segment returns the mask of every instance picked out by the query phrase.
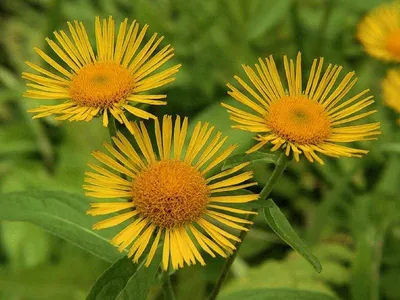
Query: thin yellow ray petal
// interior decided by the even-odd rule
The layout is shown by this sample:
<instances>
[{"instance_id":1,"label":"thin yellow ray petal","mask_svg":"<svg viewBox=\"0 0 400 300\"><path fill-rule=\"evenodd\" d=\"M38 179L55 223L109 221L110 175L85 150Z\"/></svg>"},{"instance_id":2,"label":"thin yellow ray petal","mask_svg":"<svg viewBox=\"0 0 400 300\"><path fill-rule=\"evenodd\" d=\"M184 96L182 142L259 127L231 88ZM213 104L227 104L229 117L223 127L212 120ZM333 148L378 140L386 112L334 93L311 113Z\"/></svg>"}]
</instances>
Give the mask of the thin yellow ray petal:
<instances>
[{"instance_id":1,"label":"thin yellow ray petal","mask_svg":"<svg viewBox=\"0 0 400 300\"><path fill-rule=\"evenodd\" d=\"M171 150L172 130L172 117L170 116L165 115L163 118L162 131L163 151L163 159L169 159L171 155Z\"/></svg>"},{"instance_id":2,"label":"thin yellow ray petal","mask_svg":"<svg viewBox=\"0 0 400 300\"><path fill-rule=\"evenodd\" d=\"M155 119L155 133L157 146L160 160L164 159L163 153L162 136L160 126L160 124L158 119L159 118Z\"/></svg>"},{"instance_id":3,"label":"thin yellow ray petal","mask_svg":"<svg viewBox=\"0 0 400 300\"><path fill-rule=\"evenodd\" d=\"M217 179L233 174L242 169L250 164L250 162L244 162L246 163L242 163L234 167L221 172L208 178L207 177L207 182L210 182L216 179Z\"/></svg>"},{"instance_id":4,"label":"thin yellow ray petal","mask_svg":"<svg viewBox=\"0 0 400 300\"><path fill-rule=\"evenodd\" d=\"M93 229L102 229L106 228L113 227L120 224L125 221L133 217L139 213L139 212L135 210L133 211L132 211L115 216L105 220L99 222L93 225Z\"/></svg>"},{"instance_id":5,"label":"thin yellow ray petal","mask_svg":"<svg viewBox=\"0 0 400 300\"><path fill-rule=\"evenodd\" d=\"M202 229L208 229L214 231L223 236L230 239L235 241L240 242L240 240L238 237L231 234L216 226L204 219L202 219L198 221L198 224L204 228Z\"/></svg>"},{"instance_id":6,"label":"thin yellow ray petal","mask_svg":"<svg viewBox=\"0 0 400 300\"><path fill-rule=\"evenodd\" d=\"M104 215L113 213L126 209L135 207L135 205L131 202L111 202L107 203L91 203L91 209L89 209L86 213L86 214L94 216L100 215Z\"/></svg>"},{"instance_id":7,"label":"thin yellow ray petal","mask_svg":"<svg viewBox=\"0 0 400 300\"><path fill-rule=\"evenodd\" d=\"M209 191L223 187L232 186L243 182L253 177L253 171L247 171L235 176L228 178L224 180L219 181L212 184L209 184L208 187L211 190Z\"/></svg>"},{"instance_id":8,"label":"thin yellow ray petal","mask_svg":"<svg viewBox=\"0 0 400 300\"><path fill-rule=\"evenodd\" d=\"M217 221L218 221L226 226L239 230L248 231L249 229L245 227L230 221L217 215L209 213L206 214Z\"/></svg>"},{"instance_id":9,"label":"thin yellow ray petal","mask_svg":"<svg viewBox=\"0 0 400 300\"><path fill-rule=\"evenodd\" d=\"M212 251L207 245L202 238L201 234L194 226L190 225L187 226L199 244L202 249L207 252L210 256L215 257L215 255ZM225 255L225 254L220 248L221 253Z\"/></svg>"},{"instance_id":10,"label":"thin yellow ray petal","mask_svg":"<svg viewBox=\"0 0 400 300\"><path fill-rule=\"evenodd\" d=\"M131 251L128 253L128 257L130 253L135 253L134 255L133 262L138 262L144 251L147 247L149 243L151 237L153 233L156 228L156 225L152 224L151 223L148 227L142 234L132 247ZM134 248L137 248L136 253L135 252ZM137 244L138 246L135 245Z\"/></svg>"},{"instance_id":11,"label":"thin yellow ray petal","mask_svg":"<svg viewBox=\"0 0 400 300\"><path fill-rule=\"evenodd\" d=\"M118 246L118 250L121 251L123 250L131 244L139 235L149 222L149 220L145 218L141 217L139 217L127 227L120 232L111 240L111 244L115 245L113 246Z\"/></svg>"},{"instance_id":12,"label":"thin yellow ray petal","mask_svg":"<svg viewBox=\"0 0 400 300\"><path fill-rule=\"evenodd\" d=\"M173 137L174 158L175 160L179 160L177 153L178 148L179 146L179 142L181 125L181 121L180 116L177 116L175 121Z\"/></svg>"},{"instance_id":13,"label":"thin yellow ray petal","mask_svg":"<svg viewBox=\"0 0 400 300\"><path fill-rule=\"evenodd\" d=\"M177 245L184 261L189 266L196 263L196 261L193 254L190 250L191 250L187 244L186 245L186 240L182 237L181 230L181 228L177 228L173 230L175 238L176 245Z\"/></svg>"},{"instance_id":14,"label":"thin yellow ray petal","mask_svg":"<svg viewBox=\"0 0 400 300\"><path fill-rule=\"evenodd\" d=\"M140 150L144 156L148 164L152 162L152 155L149 153L148 152L147 148L145 145L141 131L136 122L132 122L131 125L133 130L132 133L138 146L139 146Z\"/></svg>"},{"instance_id":15,"label":"thin yellow ray petal","mask_svg":"<svg viewBox=\"0 0 400 300\"><path fill-rule=\"evenodd\" d=\"M126 53L125 54L123 59L122 64L124 67L128 67L128 65L139 47L147 30L149 26L146 23L140 32L138 36L137 33L139 29L139 25L137 23L135 26L135 30L132 35L128 44Z\"/></svg>"},{"instance_id":16,"label":"thin yellow ray petal","mask_svg":"<svg viewBox=\"0 0 400 300\"><path fill-rule=\"evenodd\" d=\"M209 198L209 202L226 203L245 203L259 199L257 194L247 194L246 195L242 195L222 196L213 196Z\"/></svg>"},{"instance_id":17,"label":"thin yellow ray petal","mask_svg":"<svg viewBox=\"0 0 400 300\"><path fill-rule=\"evenodd\" d=\"M138 108L132 106L128 104L123 104L122 107L132 114L139 117L147 120L148 119L155 119L156 117L156 116L150 113Z\"/></svg>"},{"instance_id":18,"label":"thin yellow ray petal","mask_svg":"<svg viewBox=\"0 0 400 300\"><path fill-rule=\"evenodd\" d=\"M199 169L213 157L219 150L221 148L228 138L227 136L225 137L220 141L218 140L220 139L222 134L221 132L217 132L216 136L214 138L206 148L203 152L195 166L198 170Z\"/></svg>"},{"instance_id":19,"label":"thin yellow ray petal","mask_svg":"<svg viewBox=\"0 0 400 300\"><path fill-rule=\"evenodd\" d=\"M217 227L216 226L212 227L208 221L206 224L204 219L201 219L198 223L217 243L227 251L231 252L236 249L235 245L234 245L221 233L227 234L225 231L221 230ZM218 231L214 228L218 228L221 232Z\"/></svg>"},{"instance_id":20,"label":"thin yellow ray petal","mask_svg":"<svg viewBox=\"0 0 400 300\"><path fill-rule=\"evenodd\" d=\"M244 219L236 217L219 212L211 210L208 210L206 213L210 214L208 215L216 216L229 220L233 222L245 224L253 224L253 222L246 219Z\"/></svg>"},{"instance_id":21,"label":"thin yellow ray petal","mask_svg":"<svg viewBox=\"0 0 400 300\"><path fill-rule=\"evenodd\" d=\"M174 232L174 229L170 229L170 245L171 261L172 267L175 271L176 270L181 267L183 267L184 262L183 257L178 246Z\"/></svg>"},{"instance_id":22,"label":"thin yellow ray petal","mask_svg":"<svg viewBox=\"0 0 400 300\"><path fill-rule=\"evenodd\" d=\"M217 209L226 211L239 214L257 214L257 212L244 210L234 208L225 206L210 204L208 204L207 207Z\"/></svg>"},{"instance_id":23,"label":"thin yellow ray petal","mask_svg":"<svg viewBox=\"0 0 400 300\"><path fill-rule=\"evenodd\" d=\"M314 76L310 91L310 92L306 94L311 99L313 99L314 94L316 87L317 87L320 80L320 77L322 69L324 63L324 59L322 56L319 60L319 62L318 66L316 70L315 76Z\"/></svg>"},{"instance_id":24,"label":"thin yellow ray petal","mask_svg":"<svg viewBox=\"0 0 400 300\"><path fill-rule=\"evenodd\" d=\"M116 159L122 163L122 165L128 168L134 172L134 173L138 173L139 172L137 168L132 164L132 162L127 159L120 153L110 144L106 142L104 142L103 145Z\"/></svg>"},{"instance_id":25,"label":"thin yellow ray petal","mask_svg":"<svg viewBox=\"0 0 400 300\"><path fill-rule=\"evenodd\" d=\"M93 156L101 162L113 169L121 173L123 173L133 178L134 176L135 178L135 174L128 169L123 166L107 155L99 151L96 151L92 152L92 156Z\"/></svg>"},{"instance_id":26,"label":"thin yellow ray petal","mask_svg":"<svg viewBox=\"0 0 400 300\"><path fill-rule=\"evenodd\" d=\"M162 262L164 271L165 270L167 270L169 265L170 249L170 237L169 239L170 233L170 229L166 228L165 231L165 235L163 249L163 257Z\"/></svg>"},{"instance_id":27,"label":"thin yellow ray petal","mask_svg":"<svg viewBox=\"0 0 400 300\"><path fill-rule=\"evenodd\" d=\"M296 64L295 79L295 94L297 95L301 95L302 93L302 80L301 61L301 54L302 53L298 52L296 60Z\"/></svg>"},{"instance_id":28,"label":"thin yellow ray petal","mask_svg":"<svg viewBox=\"0 0 400 300\"><path fill-rule=\"evenodd\" d=\"M141 120L140 122L140 126L143 138L144 144L150 157L152 162L156 162L156 158L149 135L145 126L143 122Z\"/></svg>"},{"instance_id":29,"label":"thin yellow ray petal","mask_svg":"<svg viewBox=\"0 0 400 300\"><path fill-rule=\"evenodd\" d=\"M188 124L188 119L186 116L183 121L179 136L178 145L176 149L173 150L176 152L175 159L180 160L181 158L181 156L187 132Z\"/></svg>"},{"instance_id":30,"label":"thin yellow ray petal","mask_svg":"<svg viewBox=\"0 0 400 300\"><path fill-rule=\"evenodd\" d=\"M163 230L164 229L160 228L159 229L156 236L154 241L152 245L148 255L147 258L145 265L147 267L150 265L153 258L158 247L159 242L160 240L161 234Z\"/></svg>"},{"instance_id":31,"label":"thin yellow ray petal","mask_svg":"<svg viewBox=\"0 0 400 300\"><path fill-rule=\"evenodd\" d=\"M117 136L121 143L117 143L116 140L114 141L121 151L127 155L133 162L142 168L146 167L142 159L137 153L130 142L128 140L122 133L118 131Z\"/></svg>"},{"instance_id":32,"label":"thin yellow ray petal","mask_svg":"<svg viewBox=\"0 0 400 300\"><path fill-rule=\"evenodd\" d=\"M200 263L203 267L205 264L205 262L200 253L194 244L192 240L185 229L182 226L181 231L181 235L184 240L195 257ZM192 263L195 264L195 261Z\"/></svg>"},{"instance_id":33,"label":"thin yellow ray petal","mask_svg":"<svg viewBox=\"0 0 400 300\"><path fill-rule=\"evenodd\" d=\"M207 166L201 173L204 175L208 172L213 168L226 159L237 147L237 145L231 145L224 151Z\"/></svg>"},{"instance_id":34,"label":"thin yellow ray petal","mask_svg":"<svg viewBox=\"0 0 400 300\"><path fill-rule=\"evenodd\" d=\"M40 49L36 47L34 49L37 54L50 65L55 69L65 76L71 79L73 75L60 65L51 58L44 52Z\"/></svg>"}]
</instances>

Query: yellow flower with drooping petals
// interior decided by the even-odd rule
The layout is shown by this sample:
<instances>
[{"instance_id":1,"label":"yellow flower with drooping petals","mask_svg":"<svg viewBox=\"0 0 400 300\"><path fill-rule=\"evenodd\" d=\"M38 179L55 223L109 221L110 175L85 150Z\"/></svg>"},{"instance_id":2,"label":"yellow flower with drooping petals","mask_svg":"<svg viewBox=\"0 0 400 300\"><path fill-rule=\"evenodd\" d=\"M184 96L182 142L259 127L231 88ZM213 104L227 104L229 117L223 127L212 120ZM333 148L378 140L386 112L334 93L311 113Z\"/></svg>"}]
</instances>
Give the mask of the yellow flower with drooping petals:
<instances>
[{"instance_id":1,"label":"yellow flower with drooping petals","mask_svg":"<svg viewBox=\"0 0 400 300\"><path fill-rule=\"evenodd\" d=\"M133 262L138 262L145 250L149 248L146 265L150 264L160 243L163 254L162 264L165 270L171 265L174 270L198 262L203 266L205 262L200 252L199 247L213 257L218 254L225 258L235 250L234 242L240 242L239 238L227 230L249 230L244 225L253 224L244 217L253 212L239 208L240 204L256 200L258 196L240 191L257 183L247 182L253 175L252 171L241 172L248 162L220 172L212 172L235 150L236 144L223 149L227 137L223 137L220 132L213 134L215 128L207 123L197 123L189 141L185 143L188 127L188 118L183 120L178 116L174 125L170 116L164 116L162 127L156 119L155 134L158 153L154 151L149 134L143 123L131 123L134 140L138 146L139 153L132 145L125 136L119 133L113 139L115 146L106 143L105 146L111 156L99 151L92 153L95 158L118 173L113 172L99 165L88 164L95 172L87 172L84 187L87 191L86 195L99 198L126 198L126 201L92 203L88 213L94 216L113 214L118 214L95 224L93 229L104 229L126 222L126 227L110 241L121 251L129 247L128 257L133 257Z\"/></svg>"},{"instance_id":2,"label":"yellow flower with drooping petals","mask_svg":"<svg viewBox=\"0 0 400 300\"><path fill-rule=\"evenodd\" d=\"M244 110L228 104L222 103L231 115L230 119L239 124L232 127L258 134L255 138L259 143L246 152L253 152L268 144L272 145L271 151L282 149L288 157L292 153L297 162L302 154L311 162L315 161L324 164L318 153L334 157L360 157L369 151L338 144L373 139L380 133L380 122L357 125L349 125L349 123L362 119L376 112L376 110L361 111L371 105L374 101L372 95L367 95L370 90L365 90L351 97L346 97L356 82L353 72L348 73L337 85L336 81L343 67L329 64L326 70L322 72L324 59L320 58L313 61L308 81L305 89L303 90L301 58L300 52L295 62L284 57L284 66L287 83L287 89L283 85L272 56L263 60L259 58L259 63L255 65L256 72L250 66L242 65L252 85L251 86L239 77L235 76L243 91L228 83L229 95L248 108Z\"/></svg>"},{"instance_id":3,"label":"yellow flower with drooping petals","mask_svg":"<svg viewBox=\"0 0 400 300\"><path fill-rule=\"evenodd\" d=\"M27 61L27 65L39 74L24 72L22 77L29 81L27 85L28 89L23 96L38 99L56 99L64 102L56 105L45 105L29 110L29 112L37 113L33 118L39 118L51 115L56 115L58 120L82 121L90 121L94 116L102 115L104 126L108 126L110 113L117 121L124 124L131 130L125 111L144 119L155 118L152 114L134 106L140 103L152 105L165 105L164 94L142 94L153 89L164 85L174 80L171 76L177 72L180 66L179 64L161 71L157 70L173 57L173 49L168 45L157 51L157 49L163 39L155 34L144 44L144 40L148 25L141 28L135 20L129 26L127 18L120 24L117 35L115 31L115 23L111 15L108 20L97 17L95 21L96 51L93 50L84 26L82 22L67 23L70 33L69 35L62 30L54 33L56 41L46 38L47 43L58 57L54 59L39 48L35 48L36 53L53 69L48 69Z\"/></svg>"}]
</instances>

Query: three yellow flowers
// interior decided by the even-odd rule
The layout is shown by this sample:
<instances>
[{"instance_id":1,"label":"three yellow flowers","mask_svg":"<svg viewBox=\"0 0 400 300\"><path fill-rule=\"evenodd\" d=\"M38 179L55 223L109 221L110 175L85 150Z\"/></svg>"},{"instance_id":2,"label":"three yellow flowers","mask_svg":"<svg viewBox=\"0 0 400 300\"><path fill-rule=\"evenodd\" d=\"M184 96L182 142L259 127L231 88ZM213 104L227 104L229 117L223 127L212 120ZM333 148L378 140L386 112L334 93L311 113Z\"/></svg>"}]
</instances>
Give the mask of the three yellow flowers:
<instances>
[{"instance_id":1,"label":"three yellow flowers","mask_svg":"<svg viewBox=\"0 0 400 300\"><path fill-rule=\"evenodd\" d=\"M49 71L35 64L27 63L37 74L24 72L23 77L28 80L25 97L62 100L62 104L42 106L31 110L37 118L53 115L59 120L88 121L97 116L102 116L104 126L108 125L110 116L126 126L131 136L126 136L119 132L112 138L113 144L105 144L108 154L96 150L92 155L102 164L88 164L92 171L86 172L85 187L88 196L120 200L94 203L88 213L94 216L113 215L93 225L95 229L109 228L123 223L127 225L111 242L121 250L129 248L129 255L136 263L146 253L146 265L150 264L161 243L164 269L175 269L197 263L206 264L199 250L203 250L213 257L217 254L226 257L236 249L235 242L240 242L235 231L247 230L251 222L245 218L254 212L241 208L241 204L257 200L258 195L242 190L257 184L251 181L253 172L244 170L248 162L220 172L221 165L237 146L231 145L224 148L227 138L208 123L197 123L192 132L188 133L188 119L177 116L174 122L170 116L164 116L161 125L154 114L135 106L139 104L165 105L165 94L149 94L145 93L171 82L180 65L176 65L159 71L173 56L173 49L168 45L157 51L162 39L155 34L146 40L147 25L142 28L135 21L129 25L125 19L116 31L114 19L105 20L95 19L96 51L92 47L82 22L68 23L70 36L63 31L55 32L56 41L46 40L58 58L54 59L39 49L35 49L41 58L54 69ZM284 57L285 85L281 80L273 58L261 59L254 67L242 66L249 80L235 76L239 89L228 83L229 93L241 106L224 104L237 128L255 133L258 142L248 153L270 146L272 151L282 149L287 156L292 155L298 161L303 154L308 161L323 163L319 155L358 157L369 151L337 144L374 139L380 132L378 122L356 125L349 124L373 114L376 110L365 110L374 102L367 90L348 96L355 83L354 72L348 73L336 84L342 67L329 65L325 70L323 58L314 60L307 83L303 87L301 57L299 53L295 62ZM143 119L154 118L154 134L149 133L143 122L130 122L125 112Z\"/></svg>"}]
</instances>

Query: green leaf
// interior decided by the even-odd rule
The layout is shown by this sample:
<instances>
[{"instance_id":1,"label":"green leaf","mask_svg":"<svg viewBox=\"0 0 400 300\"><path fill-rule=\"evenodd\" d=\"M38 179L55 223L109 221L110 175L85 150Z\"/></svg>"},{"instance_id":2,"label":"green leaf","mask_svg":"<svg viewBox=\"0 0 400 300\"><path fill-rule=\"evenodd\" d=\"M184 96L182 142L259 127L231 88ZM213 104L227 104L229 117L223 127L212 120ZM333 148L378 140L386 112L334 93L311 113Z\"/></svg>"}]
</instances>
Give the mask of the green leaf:
<instances>
[{"instance_id":1,"label":"green leaf","mask_svg":"<svg viewBox=\"0 0 400 300\"><path fill-rule=\"evenodd\" d=\"M380 268L380 255L383 242L383 238L371 224L365 224L364 231L357 236L357 249L354 261L353 261L352 266L351 299L357 300L372 299L380 299L379 294L379 281L377 280Z\"/></svg>"},{"instance_id":2,"label":"green leaf","mask_svg":"<svg viewBox=\"0 0 400 300\"><path fill-rule=\"evenodd\" d=\"M96 281L88 295L86 300L113 300L146 299L147 295L156 275L161 259L161 255L156 255L149 267L144 267L144 260L141 264L136 264L130 259L125 256L112 264Z\"/></svg>"},{"instance_id":3,"label":"green leaf","mask_svg":"<svg viewBox=\"0 0 400 300\"><path fill-rule=\"evenodd\" d=\"M229 157L225 160L222 170L225 170L245 162L252 162L250 163L261 162L271 163L275 164L278 158L278 156L274 154L261 152L258 151L250 154L240 154Z\"/></svg>"},{"instance_id":4,"label":"green leaf","mask_svg":"<svg viewBox=\"0 0 400 300\"><path fill-rule=\"evenodd\" d=\"M248 40L252 40L257 38L265 32L269 30L279 22L289 11L292 1L293 0L281 0L277 1L273 0L268 0L266 1L261 1L262 5L258 10L256 15L252 17L248 27Z\"/></svg>"},{"instance_id":5,"label":"green leaf","mask_svg":"<svg viewBox=\"0 0 400 300\"><path fill-rule=\"evenodd\" d=\"M27 221L33 223L42 227L51 233L56 235L107 261L112 262L121 256L115 247L110 244L110 240L100 231L91 230L93 221L92 218L86 215L86 211L89 207L88 198L74 194L61 192L39 191L31 191L29 192L19 192L4 194L0 194L0 220L21 221Z\"/></svg>"},{"instance_id":6,"label":"green leaf","mask_svg":"<svg viewBox=\"0 0 400 300\"><path fill-rule=\"evenodd\" d=\"M244 290L240 291L230 294L224 295L218 298L220 300L244 300L242 299L251 300L334 300L337 298L324 294L315 292L311 292L302 290L288 289L253 289L251 290Z\"/></svg>"},{"instance_id":7,"label":"green leaf","mask_svg":"<svg viewBox=\"0 0 400 300\"><path fill-rule=\"evenodd\" d=\"M290 246L312 264L316 272L320 272L323 270L319 261L311 252L301 239L297 235L284 215L273 201L272 199L268 199L269 204L268 207L264 208L264 215L267 222L276 234Z\"/></svg>"},{"instance_id":8,"label":"green leaf","mask_svg":"<svg viewBox=\"0 0 400 300\"><path fill-rule=\"evenodd\" d=\"M400 153L400 143L386 143L381 146L381 150L385 152L398 153Z\"/></svg>"},{"instance_id":9,"label":"green leaf","mask_svg":"<svg viewBox=\"0 0 400 300\"><path fill-rule=\"evenodd\" d=\"M132 262L132 261L125 256L115 262L97 279L90 291L86 299L87 300L101 299L108 300L115 300L119 293L126 285L128 281L133 275L137 269L137 265Z\"/></svg>"},{"instance_id":10,"label":"green leaf","mask_svg":"<svg viewBox=\"0 0 400 300\"><path fill-rule=\"evenodd\" d=\"M160 265L162 256L159 250L154 257L152 262L149 267L145 267L143 263L138 266L137 270L129 280L126 285L124 289L123 288L116 299L117 300L146 300L149 291L153 283Z\"/></svg>"}]
</instances>

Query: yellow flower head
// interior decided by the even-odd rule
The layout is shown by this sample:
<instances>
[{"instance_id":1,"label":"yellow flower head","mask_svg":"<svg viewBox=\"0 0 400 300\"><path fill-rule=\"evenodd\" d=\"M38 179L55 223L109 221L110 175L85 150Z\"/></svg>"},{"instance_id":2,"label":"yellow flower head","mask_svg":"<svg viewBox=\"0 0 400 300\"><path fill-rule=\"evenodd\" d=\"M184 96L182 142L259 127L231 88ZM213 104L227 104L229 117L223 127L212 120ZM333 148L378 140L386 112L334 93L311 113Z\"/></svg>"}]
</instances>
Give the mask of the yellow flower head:
<instances>
[{"instance_id":1,"label":"yellow flower head","mask_svg":"<svg viewBox=\"0 0 400 300\"><path fill-rule=\"evenodd\" d=\"M111 15L108 20L97 17L95 21L96 45L96 53L92 48L84 26L82 22L67 23L70 31L70 36L62 30L54 33L57 42L47 38L47 43L57 56L59 63L39 48L34 48L37 53L52 69L48 70L30 62L26 64L40 74L36 74L23 72L22 76L30 82L26 84L28 88L24 96L30 98L64 100L62 104L42 106L28 111L37 113L34 118L44 117L54 114L58 120L82 121L89 121L99 114L103 114L103 125L107 126L109 113L130 129L130 125L124 113L125 110L134 115L144 119L155 118L155 116L134 106L138 103L154 105L165 105L166 101L161 100L167 95L145 95L140 93L165 85L175 79L170 76L178 71L180 64L160 72L154 73L174 55L173 50L169 44L160 50L156 50L163 38L154 33L147 42L143 42L148 25L140 29L139 24L134 20L129 27L127 18L119 26L118 34L115 34L115 23Z\"/></svg>"},{"instance_id":2,"label":"yellow flower head","mask_svg":"<svg viewBox=\"0 0 400 300\"><path fill-rule=\"evenodd\" d=\"M386 78L383 80L382 85L383 99L385 104L393 109L398 113L400 113L400 101L399 97L400 89L400 69L393 69L388 71ZM400 124L400 118L396 121Z\"/></svg>"},{"instance_id":3,"label":"yellow flower head","mask_svg":"<svg viewBox=\"0 0 400 300\"><path fill-rule=\"evenodd\" d=\"M228 157L236 149L235 145L222 149L227 137L222 137L220 132L213 134L214 127L198 122L188 143L185 142L188 125L188 119L181 120L178 115L174 125L170 116L164 116L162 126L155 120L155 134L158 153L153 150L152 143L144 124L131 123L133 136L138 148L139 152L133 147L126 137L119 133L113 139L116 146L104 144L111 156L99 151L92 153L95 158L118 173L114 173L98 165L88 164L96 172L87 172L84 187L87 191L86 195L101 198L127 198L126 201L94 203L88 213L94 216L117 213L117 215L96 223L94 229L108 228L126 222L126 227L110 241L121 251L129 246L129 255L136 263L149 247L146 265L150 264L159 244L163 244L163 269L167 269L170 263L174 269L199 262L204 265L204 260L200 254L199 247L213 257L217 254L226 257L236 249L232 241L239 241L236 235L228 232L226 228L241 230L249 230L242 225L253 223L239 216L254 213L249 211L237 208L237 204L257 200L258 194L244 194L239 190L257 184L244 182L252 178L252 171L240 172L248 163L244 163L213 175L209 173Z\"/></svg>"},{"instance_id":4,"label":"yellow flower head","mask_svg":"<svg viewBox=\"0 0 400 300\"><path fill-rule=\"evenodd\" d=\"M369 151L352 148L337 144L372 139L373 136L380 134L380 123L374 123L348 126L348 123L361 119L376 112L376 110L371 110L363 113L359 112L373 103L373 96L365 96L370 90L365 90L341 103L342 99L347 95L357 80L354 76L354 72L349 73L334 87L342 67L329 65L325 72L322 72L324 58L314 59L305 91L302 84L301 56L299 52L296 62L284 58L284 65L288 89L287 91L282 83L274 61L271 55L263 61L260 57L259 64L255 64L256 72L249 66L243 65L244 70L252 84L252 87L236 75L235 78L244 90L243 92L228 83L229 93L234 99L248 107L243 110L228 104L222 103L231 115L231 119L239 124L232 127L257 133L256 139L259 143L246 152L250 153L256 151L268 143L273 145L271 152L283 148L288 157L291 152L297 162L302 153L311 162L315 161L324 164L317 152L334 157L346 156L351 157L359 157Z\"/></svg>"},{"instance_id":5,"label":"yellow flower head","mask_svg":"<svg viewBox=\"0 0 400 300\"><path fill-rule=\"evenodd\" d=\"M362 20L358 26L357 36L365 48L366 52L372 56L382 60L400 62L400 2L394 2L381 5L373 10Z\"/></svg>"}]
</instances>

